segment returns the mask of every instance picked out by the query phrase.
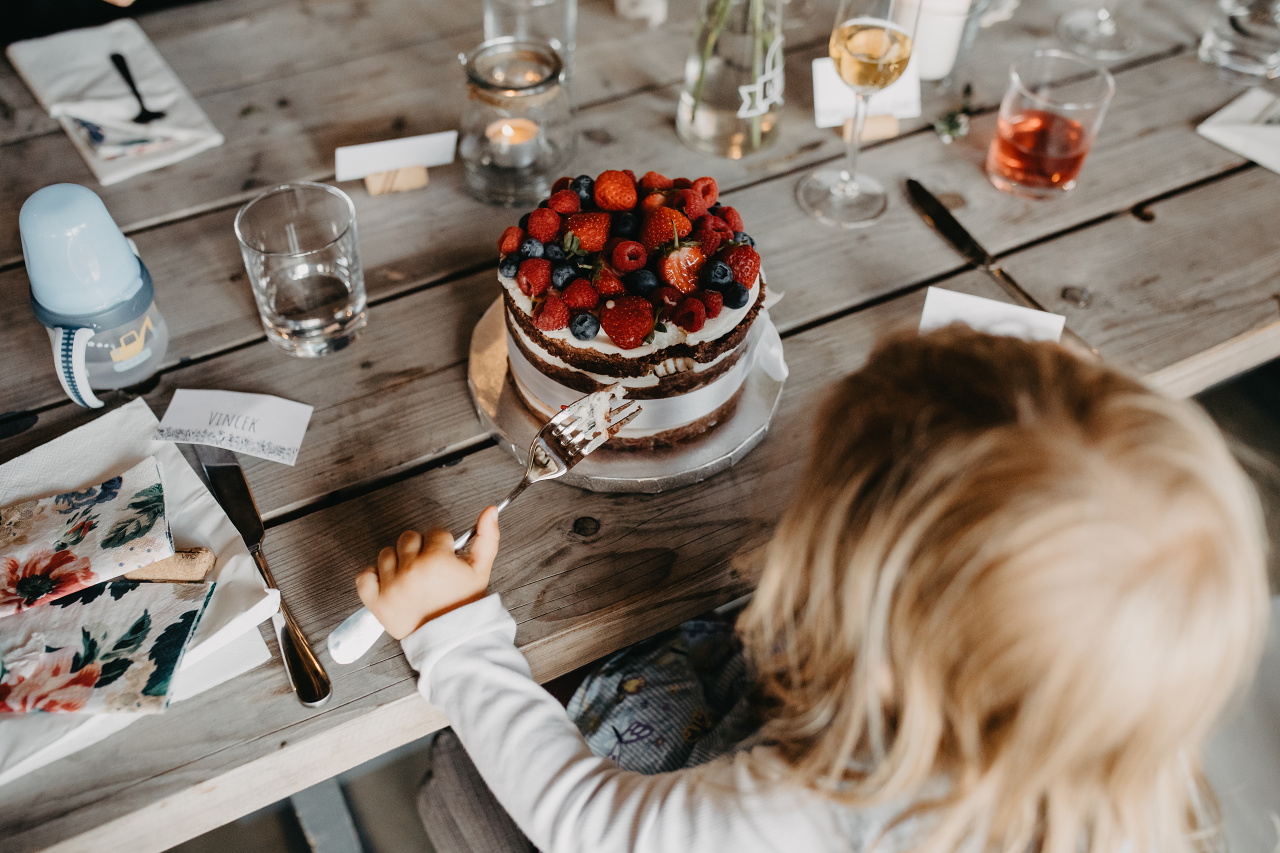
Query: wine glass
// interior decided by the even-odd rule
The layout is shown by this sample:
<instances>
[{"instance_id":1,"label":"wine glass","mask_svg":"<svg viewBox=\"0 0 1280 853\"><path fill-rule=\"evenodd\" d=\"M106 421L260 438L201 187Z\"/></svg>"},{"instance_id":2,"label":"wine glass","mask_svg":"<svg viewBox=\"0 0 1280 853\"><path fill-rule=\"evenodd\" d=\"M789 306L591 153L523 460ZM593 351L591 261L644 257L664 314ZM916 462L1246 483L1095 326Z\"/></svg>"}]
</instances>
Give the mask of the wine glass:
<instances>
[{"instance_id":1,"label":"wine glass","mask_svg":"<svg viewBox=\"0 0 1280 853\"><path fill-rule=\"evenodd\" d=\"M1076 53L1098 60L1114 60L1128 57L1137 50L1138 38L1119 24L1116 13L1121 0L1101 0L1094 5L1085 6L1063 14L1057 21L1056 31L1060 39Z\"/></svg>"},{"instance_id":2,"label":"wine glass","mask_svg":"<svg viewBox=\"0 0 1280 853\"><path fill-rule=\"evenodd\" d=\"M816 170L801 181L796 190L797 201L802 209L822 222L847 228L861 227L871 224L887 208L887 196L882 185L874 179L857 172L858 152L869 96L898 80L910 60L921 0L841 0L829 45L830 54L841 79L854 90L855 114L846 121L844 134L848 149L843 163Z\"/></svg>"}]
</instances>

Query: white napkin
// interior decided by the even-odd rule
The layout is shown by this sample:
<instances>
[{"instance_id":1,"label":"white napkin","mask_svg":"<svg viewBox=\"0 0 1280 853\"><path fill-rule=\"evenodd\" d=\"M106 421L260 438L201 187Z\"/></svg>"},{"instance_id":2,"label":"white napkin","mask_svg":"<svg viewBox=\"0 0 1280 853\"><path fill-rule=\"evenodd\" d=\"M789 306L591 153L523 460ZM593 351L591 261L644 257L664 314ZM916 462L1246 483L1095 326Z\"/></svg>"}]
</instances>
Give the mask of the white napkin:
<instances>
[{"instance_id":1,"label":"white napkin","mask_svg":"<svg viewBox=\"0 0 1280 853\"><path fill-rule=\"evenodd\" d=\"M1280 98L1260 88L1252 88L1199 125L1196 132L1208 139L1274 172L1280 173Z\"/></svg>"},{"instance_id":2,"label":"white napkin","mask_svg":"<svg viewBox=\"0 0 1280 853\"><path fill-rule=\"evenodd\" d=\"M153 455L160 463L166 486L166 512L176 548L209 547L216 555L215 566L208 578L218 583L183 659L174 690L176 696L189 696L198 691L186 674L223 648L243 661L259 656L248 668L261 662L261 638L251 655L235 642L248 633L257 636L256 626L279 610L279 592L266 589L237 531L174 444L150 439L159 423L143 400L137 399L0 467L0 505L77 488L82 483L101 479ZM67 753L61 749L65 738L74 738L85 724L98 734L81 748L117 730L98 721L95 715L38 715L0 720L0 785ZM213 674L226 669L212 662L201 668Z\"/></svg>"},{"instance_id":3,"label":"white napkin","mask_svg":"<svg viewBox=\"0 0 1280 853\"><path fill-rule=\"evenodd\" d=\"M141 173L166 166L223 143L223 138L135 21L123 19L98 27L85 28L11 44L6 51L10 60L43 107L60 122L100 182L107 186ZM148 109L166 112L165 117L144 125L132 122L140 107L109 57L113 53L123 54Z\"/></svg>"}]
</instances>

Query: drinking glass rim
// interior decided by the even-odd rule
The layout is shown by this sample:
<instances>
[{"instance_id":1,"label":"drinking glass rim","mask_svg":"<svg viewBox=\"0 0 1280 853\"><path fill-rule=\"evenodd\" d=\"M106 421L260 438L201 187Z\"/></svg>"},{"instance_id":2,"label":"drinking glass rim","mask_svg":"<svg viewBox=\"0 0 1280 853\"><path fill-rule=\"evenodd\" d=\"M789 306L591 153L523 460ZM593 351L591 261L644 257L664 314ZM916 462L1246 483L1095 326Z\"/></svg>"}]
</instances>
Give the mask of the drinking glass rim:
<instances>
[{"instance_id":1,"label":"drinking glass rim","mask_svg":"<svg viewBox=\"0 0 1280 853\"><path fill-rule=\"evenodd\" d=\"M1037 50L1016 60L1010 65L1009 72L1012 82L1023 96L1045 105L1064 110L1079 110L1096 108L1108 103L1115 93L1115 82L1114 77L1107 68L1076 54L1055 48ZM1105 93L1096 101L1076 102L1059 102L1042 97L1029 90L1016 70L1018 64L1037 58L1050 57L1067 60L1081 66L1082 70L1099 74L1106 83Z\"/></svg>"},{"instance_id":2,"label":"drinking glass rim","mask_svg":"<svg viewBox=\"0 0 1280 853\"><path fill-rule=\"evenodd\" d=\"M233 225L239 243L243 247L263 255L275 257L301 257L325 251L343 239L355 227L356 219L354 204L349 196L340 189L324 183L304 181L294 181L280 184L267 188L243 205L237 213ZM288 190L294 190L299 188L319 189L338 197L345 203L349 216L349 220L345 228L332 239L320 247L298 252L274 252L261 249L247 241L241 229L241 220L250 207L269 196Z\"/></svg>"}]
</instances>

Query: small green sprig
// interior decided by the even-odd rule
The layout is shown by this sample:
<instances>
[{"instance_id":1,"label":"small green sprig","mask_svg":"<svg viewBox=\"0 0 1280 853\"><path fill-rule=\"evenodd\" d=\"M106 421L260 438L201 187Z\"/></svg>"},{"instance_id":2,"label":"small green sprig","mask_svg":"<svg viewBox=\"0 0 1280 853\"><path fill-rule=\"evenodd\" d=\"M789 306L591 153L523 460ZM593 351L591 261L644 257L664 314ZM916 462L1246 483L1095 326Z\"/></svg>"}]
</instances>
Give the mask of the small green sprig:
<instances>
[{"instance_id":1,"label":"small green sprig","mask_svg":"<svg viewBox=\"0 0 1280 853\"><path fill-rule=\"evenodd\" d=\"M969 128L969 117L976 112L972 100L973 91L972 84L965 84L962 93L961 106L946 113L932 124L936 133L944 144L948 144L967 135Z\"/></svg>"}]
</instances>

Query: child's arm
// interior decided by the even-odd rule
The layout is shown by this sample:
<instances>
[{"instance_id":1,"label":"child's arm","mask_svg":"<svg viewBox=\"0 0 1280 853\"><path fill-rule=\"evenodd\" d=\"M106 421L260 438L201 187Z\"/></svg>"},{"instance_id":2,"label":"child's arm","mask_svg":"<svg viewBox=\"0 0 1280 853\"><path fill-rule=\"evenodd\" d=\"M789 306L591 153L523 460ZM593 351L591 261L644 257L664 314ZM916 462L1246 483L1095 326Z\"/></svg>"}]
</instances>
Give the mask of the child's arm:
<instances>
[{"instance_id":1,"label":"child's arm","mask_svg":"<svg viewBox=\"0 0 1280 853\"><path fill-rule=\"evenodd\" d=\"M560 704L533 681L526 661L514 645L516 625L495 594L479 600L498 544L496 520L487 509L480 520L477 540L467 561L454 557L447 534L429 536L424 549L417 534L404 534L396 550L384 549L376 574L362 576L360 591L366 605L402 643L409 661L420 673L419 692L446 713L476 767L517 824L544 853L619 851L675 853L723 849L743 853L759 851L849 849L829 810L812 797L760 779L747 770L745 758L717 762L698 769L651 776L621 770L612 761L593 755Z\"/></svg>"}]
</instances>

